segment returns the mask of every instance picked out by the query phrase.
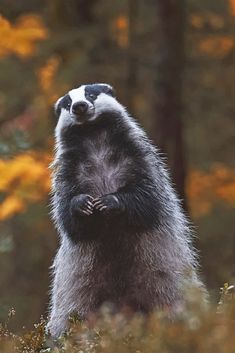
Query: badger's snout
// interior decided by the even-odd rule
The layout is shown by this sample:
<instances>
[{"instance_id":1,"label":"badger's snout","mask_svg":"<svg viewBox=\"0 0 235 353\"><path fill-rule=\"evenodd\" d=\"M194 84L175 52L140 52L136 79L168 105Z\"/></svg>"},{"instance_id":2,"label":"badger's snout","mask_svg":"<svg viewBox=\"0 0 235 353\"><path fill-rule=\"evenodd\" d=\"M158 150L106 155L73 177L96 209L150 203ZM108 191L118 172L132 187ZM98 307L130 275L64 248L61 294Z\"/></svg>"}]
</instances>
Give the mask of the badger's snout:
<instances>
[{"instance_id":1,"label":"badger's snout","mask_svg":"<svg viewBox=\"0 0 235 353\"><path fill-rule=\"evenodd\" d=\"M80 101L75 103L72 105L72 113L79 116L80 115L85 115L88 111L89 107L87 103L84 101Z\"/></svg>"}]
</instances>

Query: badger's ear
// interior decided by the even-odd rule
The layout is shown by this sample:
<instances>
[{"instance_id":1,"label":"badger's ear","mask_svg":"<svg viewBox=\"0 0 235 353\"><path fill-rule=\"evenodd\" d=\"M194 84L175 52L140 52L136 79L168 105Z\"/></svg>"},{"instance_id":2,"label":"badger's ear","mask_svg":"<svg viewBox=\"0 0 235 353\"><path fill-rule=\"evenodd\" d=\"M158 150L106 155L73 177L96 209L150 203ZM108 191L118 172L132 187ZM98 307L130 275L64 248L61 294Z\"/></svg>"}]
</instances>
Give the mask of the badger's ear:
<instances>
[{"instance_id":1,"label":"badger's ear","mask_svg":"<svg viewBox=\"0 0 235 353\"><path fill-rule=\"evenodd\" d=\"M57 119L60 115L61 111L61 104L60 104L63 97L60 97L56 102L54 105L54 110L57 117Z\"/></svg>"},{"instance_id":2,"label":"badger's ear","mask_svg":"<svg viewBox=\"0 0 235 353\"><path fill-rule=\"evenodd\" d=\"M107 84L103 85L103 92L113 97L115 97L115 92L112 86Z\"/></svg>"}]
</instances>

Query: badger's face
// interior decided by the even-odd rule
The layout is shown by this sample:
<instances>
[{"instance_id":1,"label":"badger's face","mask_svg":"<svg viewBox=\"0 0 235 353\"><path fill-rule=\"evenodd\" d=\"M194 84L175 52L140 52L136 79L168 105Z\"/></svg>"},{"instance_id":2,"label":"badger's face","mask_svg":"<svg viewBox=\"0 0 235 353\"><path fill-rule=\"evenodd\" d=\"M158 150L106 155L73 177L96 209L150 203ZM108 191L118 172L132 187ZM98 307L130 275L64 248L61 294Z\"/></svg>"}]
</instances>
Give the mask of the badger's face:
<instances>
[{"instance_id":1,"label":"badger's face","mask_svg":"<svg viewBox=\"0 0 235 353\"><path fill-rule=\"evenodd\" d=\"M101 114L108 111L119 111L122 107L115 99L113 90L111 86L107 84L91 84L87 85L83 85L78 88L74 89L70 91L64 96L58 99L55 105L55 109L56 113L59 118L59 122L58 124L63 126L68 125L74 124L79 125L93 121Z\"/></svg>"}]
</instances>

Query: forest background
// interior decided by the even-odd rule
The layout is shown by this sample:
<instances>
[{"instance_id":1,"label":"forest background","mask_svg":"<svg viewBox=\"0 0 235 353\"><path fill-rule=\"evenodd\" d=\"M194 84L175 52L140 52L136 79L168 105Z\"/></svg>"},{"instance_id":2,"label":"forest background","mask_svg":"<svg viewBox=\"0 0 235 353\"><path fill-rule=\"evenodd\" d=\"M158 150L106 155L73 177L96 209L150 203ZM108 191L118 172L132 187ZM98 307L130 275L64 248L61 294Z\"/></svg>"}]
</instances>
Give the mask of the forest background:
<instances>
[{"instance_id":1,"label":"forest background","mask_svg":"<svg viewBox=\"0 0 235 353\"><path fill-rule=\"evenodd\" d=\"M20 328L24 325L29 326L45 313L48 305L49 269L57 244L57 237L48 213L50 183L48 166L53 157L53 132L56 122L53 110L54 101L72 87L77 87L83 83L106 82L114 86L119 99L138 120L167 157L170 170L177 190L194 225L197 236L195 245L199 250L202 276L214 301L218 296L218 288L225 282L234 282L235 272L235 149L235 0L146 0L89 0L49 0L0 0L1 15L0 21L0 222L0 321L5 319L10 307L16 308L15 327Z\"/></svg>"}]
</instances>

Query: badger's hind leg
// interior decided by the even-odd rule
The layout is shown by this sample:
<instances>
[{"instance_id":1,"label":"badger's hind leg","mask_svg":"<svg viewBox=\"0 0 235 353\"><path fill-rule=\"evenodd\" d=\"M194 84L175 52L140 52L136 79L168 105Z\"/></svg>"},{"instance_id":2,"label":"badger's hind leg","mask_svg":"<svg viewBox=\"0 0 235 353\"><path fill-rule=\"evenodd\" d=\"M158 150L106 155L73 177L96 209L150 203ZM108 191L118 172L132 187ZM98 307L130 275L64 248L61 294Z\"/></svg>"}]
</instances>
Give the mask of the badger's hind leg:
<instances>
[{"instance_id":1,"label":"badger's hind leg","mask_svg":"<svg viewBox=\"0 0 235 353\"><path fill-rule=\"evenodd\" d=\"M52 336L57 337L59 336L68 329L68 321L70 313L75 309L74 304L76 296L76 289L74 285L72 276L67 273L66 269L63 269L61 266L57 267L57 265L54 269L54 279L52 287L51 296L51 307L49 317L49 321L47 325L47 330Z\"/></svg>"},{"instance_id":2,"label":"badger's hind leg","mask_svg":"<svg viewBox=\"0 0 235 353\"><path fill-rule=\"evenodd\" d=\"M96 307L97 295L97 290L99 293L100 284L103 281L99 281L95 272L94 263L94 258L95 258L93 246L89 243L90 242L78 245L73 244L67 239L60 248L54 261L53 268L54 276L51 294L51 307L47 329L51 334L53 336L58 337L65 331L66 331L69 325L68 319L72 313L76 313L82 319L86 318L89 313ZM94 280L93 283L90 277L94 272ZM83 256L85 251L88 256Z\"/></svg>"}]
</instances>

